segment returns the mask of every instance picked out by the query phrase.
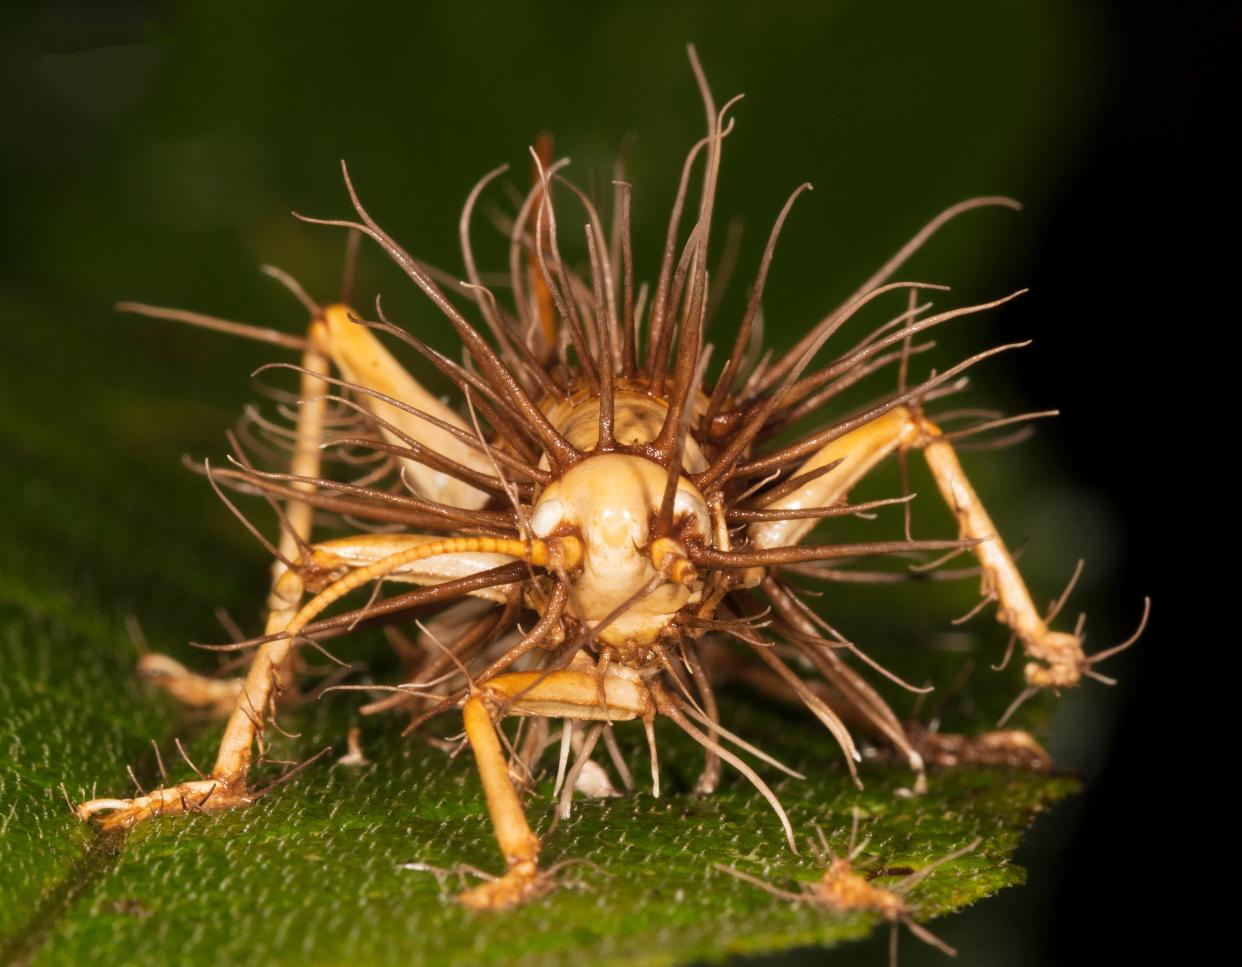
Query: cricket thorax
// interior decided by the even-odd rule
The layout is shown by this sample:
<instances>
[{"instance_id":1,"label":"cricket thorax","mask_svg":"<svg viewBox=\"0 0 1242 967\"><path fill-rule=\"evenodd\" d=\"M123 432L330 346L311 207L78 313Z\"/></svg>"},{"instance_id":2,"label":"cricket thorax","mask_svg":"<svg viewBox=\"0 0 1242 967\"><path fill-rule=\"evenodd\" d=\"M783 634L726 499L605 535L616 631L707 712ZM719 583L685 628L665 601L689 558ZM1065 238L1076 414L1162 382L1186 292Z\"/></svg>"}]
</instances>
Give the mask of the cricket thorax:
<instances>
[{"instance_id":1,"label":"cricket thorax","mask_svg":"<svg viewBox=\"0 0 1242 967\"><path fill-rule=\"evenodd\" d=\"M672 527L664 534L654 530L669 478L668 469L639 453L661 428L666 408L663 402L647 395L620 391L616 398L617 451L590 454L545 488L535 501L530 524L535 537L576 535L584 547L582 570L575 576L567 611L593 628L624 606L599 632L598 640L613 647L625 659L635 657L670 631L677 613L701 600L702 582L677 580L670 573L662 583L657 580L662 547L675 551L687 540L709 543L711 531L706 501L700 491L684 476L678 480L673 500ZM582 450L593 450L598 431L598 398L590 397L576 404L560 403L548 412L559 432ZM698 446L688 439L684 464L689 471L704 461Z\"/></svg>"},{"instance_id":2,"label":"cricket thorax","mask_svg":"<svg viewBox=\"0 0 1242 967\"><path fill-rule=\"evenodd\" d=\"M645 450L660 433L668 412L668 405L665 400L650 393L647 380L618 378L615 382L613 435L617 449L638 452ZM574 387L567 399L547 401L541 408L549 420L569 443L583 453L595 451L599 438L600 398L596 392L583 382ZM690 473L699 473L709 465L698 442L691 435L686 438L682 461L683 469ZM709 401L699 393L694 403L695 418L700 418Z\"/></svg>"}]
</instances>

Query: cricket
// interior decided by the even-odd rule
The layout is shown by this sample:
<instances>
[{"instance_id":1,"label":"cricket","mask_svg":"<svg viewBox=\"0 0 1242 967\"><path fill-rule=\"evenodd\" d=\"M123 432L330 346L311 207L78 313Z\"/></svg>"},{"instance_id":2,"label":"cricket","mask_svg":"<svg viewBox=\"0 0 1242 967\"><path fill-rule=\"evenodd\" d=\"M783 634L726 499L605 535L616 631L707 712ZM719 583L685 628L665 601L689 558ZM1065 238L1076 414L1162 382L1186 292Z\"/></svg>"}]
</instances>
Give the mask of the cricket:
<instances>
[{"instance_id":1,"label":"cricket","mask_svg":"<svg viewBox=\"0 0 1242 967\"><path fill-rule=\"evenodd\" d=\"M860 785L858 730L908 764L913 795L927 789L927 763L918 740L873 684L875 675L917 692L835 629L803 593L808 582L849 594L854 581L888 578L865 569L867 558L919 554L933 567L959 554L1024 661L1025 698L1106 678L1096 667L1138 639L1087 655L1082 628L1054 629L1068 591L1042 610L957 457L956 442L1052 413L1006 417L944 408L975 368L1026 343L995 346L916 378L934 329L1004 305L1022 293L931 312L946 287L898 278L902 266L948 222L985 206L1020 207L1008 197L981 197L954 204L928 222L832 312L808 325L790 350L777 353L764 345L762 301L782 227L809 184L797 186L775 218L736 328L715 318L726 270L709 256L722 248L715 199L738 97L718 103L692 46L689 59L703 105L706 132L688 150L652 281L643 281L629 231L633 188L620 161L600 193L579 188L545 140L531 149L531 177L519 180L512 213L490 216L509 244L503 284L479 269L471 246L479 211L507 168L486 174L466 197L459 225L464 278L421 261L380 226L342 162L351 214L341 219L297 214L310 231L339 232L348 253L341 297L323 304L282 270L267 269L305 305L310 324L303 335L132 302L119 308L260 340L297 356L258 371L296 373L300 388L270 416L248 407L232 436L230 462L198 467L231 508L230 491L263 498L280 523L275 541L247 523L274 558L263 635L217 647L248 659L239 677L200 676L163 654L143 657L139 671L190 709L228 719L213 767L199 778L125 798L97 798L76 806L80 819L119 830L153 817L246 807L264 792L253 779L280 711L307 677L301 655L360 628L383 627L406 664L405 680L390 686L333 684L373 692L362 713L403 717L407 733L443 716L460 722L477 767L503 865L502 873L460 893L466 907L500 912L555 888L524 806L545 753L555 750L557 815L568 816L574 795L615 795L605 755L626 792L637 785L614 734L619 723L640 723L650 748L650 791L661 793L655 721L663 716L705 750L695 794L711 795L726 765L742 774L771 807L788 848L797 852L796 832L771 787L745 757L798 776L722 717L716 688L729 682L802 707L840 750L851 782ZM382 302L354 304L353 262L363 244L376 246L422 291L461 345L456 360L389 318ZM849 495L879 464L924 459L957 528L936 540L910 535L911 493L854 503ZM906 534L866 542L816 543L818 524L877 510L883 522L904 513ZM1043 750L1024 732L998 732L979 738L992 760L1040 759ZM392 353L397 348L422 355L458 392L446 402L415 381ZM865 379L881 388L868 406L844 410L838 397ZM862 338L840 334L864 309L893 308ZM918 932L901 900L891 900L883 915ZM938 743L968 762L973 738Z\"/></svg>"}]
</instances>

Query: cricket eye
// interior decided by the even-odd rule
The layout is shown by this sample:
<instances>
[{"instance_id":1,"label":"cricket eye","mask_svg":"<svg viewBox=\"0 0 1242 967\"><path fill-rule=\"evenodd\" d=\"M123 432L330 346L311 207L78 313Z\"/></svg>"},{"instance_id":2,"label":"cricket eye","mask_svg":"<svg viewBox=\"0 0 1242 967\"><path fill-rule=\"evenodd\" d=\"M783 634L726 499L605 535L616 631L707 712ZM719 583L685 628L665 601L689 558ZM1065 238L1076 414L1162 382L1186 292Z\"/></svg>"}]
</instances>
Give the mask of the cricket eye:
<instances>
[{"instance_id":1,"label":"cricket eye","mask_svg":"<svg viewBox=\"0 0 1242 967\"><path fill-rule=\"evenodd\" d=\"M703 536L708 533L709 521L706 505L694 494L680 488L675 494L674 503L674 518L679 519L685 516L692 516L698 526L699 535Z\"/></svg>"},{"instance_id":2,"label":"cricket eye","mask_svg":"<svg viewBox=\"0 0 1242 967\"><path fill-rule=\"evenodd\" d=\"M530 521L532 531L536 537L547 538L561 522L565 512L565 507L559 499L549 498L541 503L535 508Z\"/></svg>"}]
</instances>

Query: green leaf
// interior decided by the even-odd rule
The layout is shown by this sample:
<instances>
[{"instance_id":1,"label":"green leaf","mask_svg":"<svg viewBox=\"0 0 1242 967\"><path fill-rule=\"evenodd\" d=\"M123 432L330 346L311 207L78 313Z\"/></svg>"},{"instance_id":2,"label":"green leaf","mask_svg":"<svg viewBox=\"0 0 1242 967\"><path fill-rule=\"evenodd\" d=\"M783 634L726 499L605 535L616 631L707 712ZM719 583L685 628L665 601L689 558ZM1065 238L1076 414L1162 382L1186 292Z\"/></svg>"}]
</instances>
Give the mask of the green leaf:
<instances>
[{"instance_id":1,"label":"green leaf","mask_svg":"<svg viewBox=\"0 0 1242 967\"><path fill-rule=\"evenodd\" d=\"M370 766L319 765L244 812L158 819L135 829L124 843L97 841L65 811L56 774L103 777L117 793L128 787L117 765L141 746L140 737L106 726L114 707L51 725L49 737L82 754L80 762L54 757L5 782L5 895L18 951L38 940L41 963L82 963L109 951L142 950L144 962L286 962L303 954L318 962L571 964L588 952L600 964L666 964L860 938L878 925L875 915L834 915L777 899L712 867L727 864L785 886L818 876L815 860L788 852L775 817L752 789L733 775L712 798L698 799L685 792L701 761L694 749L663 732L665 782L675 789L657 801L645 791L621 800L577 802L572 818L546 837L545 862L582 861L559 872L560 890L513 913L475 915L453 902L458 877L440 878L411 866L498 868L498 855L469 753L450 760L443 751L372 728L364 740ZM812 777L773 783L796 828L808 834L817 823L843 851L854 806L861 809L868 859L884 869L917 869L979 835L983 845L938 872L911 897L920 920L958 909L1024 878L1008 859L1034 813L1075 786L1072 780L1003 771L965 770L934 774L931 795L902 796L906 773L890 768L868 769L865 793L852 790L829 742L809 722L733 703L730 723L748 735L794 735L797 741L769 743ZM298 743L282 740L274 754L341 745L347 717L323 703L284 722L302 733ZM56 666L63 682L43 693L49 720L76 706L74 692L90 691L89 676ZM548 830L553 812L546 781L528 807L538 831ZM53 635L37 639L69 647L75 641ZM641 761L641 750L627 741L631 761ZM20 902L45 894L33 910Z\"/></svg>"},{"instance_id":2,"label":"green leaf","mask_svg":"<svg viewBox=\"0 0 1242 967\"><path fill-rule=\"evenodd\" d=\"M321 762L244 813L159 819L136 829L124 843L100 840L69 814L66 799L130 792L127 763L147 785L158 779L149 739L161 739L166 760L187 778L167 739L188 726L134 680L131 649L109 583L146 580L148 628L177 624L172 607L182 586L219 593L221 568L209 556L183 555L177 545L148 544L148 507L123 496L130 457L76 479L55 471L73 462L71 437L48 431L26 441L20 473L4 479L8 520L52 523L40 504L64 513L84 491L94 495L50 543L19 532L5 542L0 695L5 741L0 797L0 927L10 957L38 951L38 962L70 963L141 948L146 962L286 961L300 951L323 963L571 963L588 951L601 963L673 963L862 937L877 925L875 916L836 916L780 901L711 867L722 862L784 886L817 876L813 860L789 853L769 807L738 775L728 773L721 793L704 800L687 794L702 760L697 749L662 730L665 797L657 801L645 790L623 800L577 803L573 817L547 836L545 862L584 861L561 871L562 889L516 913L472 915L454 903L455 877L444 883L404 864L497 869L499 860L470 754L453 758L423 743L400 739L386 723L368 722L364 742L371 765L359 769ZM866 792L852 790L830 739L808 718L726 697L729 724L804 771L810 779L773 782L794 823L805 835L818 823L841 848L854 806L862 810L868 855L884 868L917 868L980 834L983 846L932 877L912 898L920 919L954 910L1023 878L1007 861L1034 812L1074 787L1070 780L984 769L937 773L927 797L902 797L907 772L883 764L866 767ZM273 755L297 758L330 744L340 750L355 702L337 697L294 713L284 723L302 738L278 740ZM552 813L547 781L528 806L538 831L548 830ZM56 577L89 569L100 586L69 588ZM207 760L218 729L210 729L191 743L191 756ZM621 733L632 762L643 761L633 725ZM172 504L180 492L175 473L165 470Z\"/></svg>"},{"instance_id":3,"label":"green leaf","mask_svg":"<svg viewBox=\"0 0 1242 967\"><path fill-rule=\"evenodd\" d=\"M512 914L471 914L455 903L456 876L443 881L406 864L498 870L500 863L472 760L399 736L390 722L365 721L364 749L372 764L358 769L322 760L248 810L216 815L162 818L136 828L125 841L103 840L70 815L66 799L133 793L127 764L145 786L159 781L151 739L158 740L175 779L191 777L169 740L184 735L192 758L208 762L220 728L189 724L135 680L124 615L137 612L153 642L209 637L211 603L222 601L243 610L265 578L261 555L230 539L223 518L176 533L162 520L202 518L202 484L172 464L151 465L141 449L119 447L115 430L89 425L102 398L123 411L143 401L105 379L72 409L47 407L37 433L23 420L3 427L17 471L0 479L0 499L7 508L0 587L0 864L0 930L5 958L53 964L122 959L138 949L144 962L210 963L248 960L371 963L573 963L588 953L599 964L677 963L859 938L877 927L875 915L840 916L783 901L712 867L727 864L789 889L819 873L812 857L789 853L775 817L758 793L728 768L719 794L699 799L689 793L702 761L700 749L666 728L660 731L665 796L652 798L638 726L618 727L623 746L640 779L638 794L617 801L577 801L572 818L551 832L551 792L546 778L528 804L533 825L546 838L545 863L566 861L557 891ZM843 850L853 808L861 809L868 861L887 870L916 869L980 835L980 848L936 873L910 897L920 920L958 909L1024 877L1008 860L1034 814L1075 787L1071 779L995 770L934 771L928 796L903 796L908 771L882 762L864 764L865 792L852 789L833 741L808 716L725 694L727 724L810 777L798 782L761 767L803 837L817 825ZM276 738L275 758L303 758L330 744L340 753L358 701L339 695L281 717L299 739ZM990 718L1015 686L1012 677L992 676L991 699L974 688L953 714L962 722ZM51 394L17 371L7 386L29 409ZM144 494L162 494L158 509L135 493L135 480ZM437 728L449 734L459 727L446 715ZM90 460L102 448L112 459Z\"/></svg>"}]
</instances>

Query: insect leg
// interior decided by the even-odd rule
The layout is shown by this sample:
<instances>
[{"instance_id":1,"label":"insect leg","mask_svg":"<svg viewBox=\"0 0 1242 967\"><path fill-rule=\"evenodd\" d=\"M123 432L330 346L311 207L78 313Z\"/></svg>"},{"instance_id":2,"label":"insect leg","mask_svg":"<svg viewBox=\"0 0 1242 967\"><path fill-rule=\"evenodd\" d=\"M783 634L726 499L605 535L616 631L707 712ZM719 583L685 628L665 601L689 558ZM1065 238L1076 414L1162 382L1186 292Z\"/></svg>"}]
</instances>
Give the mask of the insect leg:
<instances>
[{"instance_id":1,"label":"insect leg","mask_svg":"<svg viewBox=\"0 0 1242 967\"><path fill-rule=\"evenodd\" d=\"M1031 661L1024 671L1031 686L1054 687L1077 685L1086 666L1079 636L1050 630L1036 608L1015 563L959 463L952 446L931 421L903 406L826 445L797 470L801 474L841 459L842 465L769 504L765 509L796 509L830 505L843 499L851 488L878 462L897 449L922 449L940 492L956 518L962 538L980 541L973 549L981 569L984 595L998 600L998 619L1016 633ZM762 548L795 544L814 527L814 519L757 522L748 529L751 542Z\"/></svg>"},{"instance_id":2,"label":"insect leg","mask_svg":"<svg viewBox=\"0 0 1242 967\"><path fill-rule=\"evenodd\" d=\"M458 429L469 432L469 428L456 412L427 390L404 369L364 324L357 322L351 310L341 304L324 308L318 331L326 351L346 381L403 403ZM492 474L492 465L485 455L448 431L366 393L358 393L359 401L371 412L428 450L485 474ZM489 495L465 482L416 461L402 459L404 473L420 494L438 502L466 509L479 509L488 501ZM402 441L389 430L380 428L388 442L400 445Z\"/></svg>"},{"instance_id":3,"label":"insect leg","mask_svg":"<svg viewBox=\"0 0 1242 967\"><path fill-rule=\"evenodd\" d=\"M209 776L130 799L97 799L78 806L77 814L83 821L106 811L103 828L124 828L151 816L189 811L216 810L249 804L257 797L247 783L254 744L260 740L278 692L284 687L285 673L296 642L307 622L320 610L344 593L377 578L434 585L515 561L513 556L496 553L418 551L421 546L439 542L440 538L421 535L364 535L318 544L277 580L268 602L270 611L264 638L235 699L214 766ZM321 607L300 606L305 591L321 589L326 601ZM504 589L498 586L469 592L480 596L497 595L504 601ZM404 554L406 563L385 566Z\"/></svg>"},{"instance_id":4,"label":"insect leg","mask_svg":"<svg viewBox=\"0 0 1242 967\"><path fill-rule=\"evenodd\" d=\"M878 464L901 446L913 443L917 437L909 411L899 407L826 444L803 463L790 476L800 476L838 462L838 466L816 477L797 489L761 506L765 510L797 510L816 507L827 507L844 500L850 491ZM747 529L751 544L763 548L793 545L800 542L818 522L813 518L755 522Z\"/></svg>"},{"instance_id":5,"label":"insect leg","mask_svg":"<svg viewBox=\"0 0 1242 967\"><path fill-rule=\"evenodd\" d=\"M347 561L346 573L333 572L330 580L312 586L324 603L316 609L316 601L300 607L303 590L310 583L303 578L307 569L301 567L289 571L279 580L269 603L271 611L265 636L286 634L263 643L246 678L238 703L230 717L211 776L232 788L245 788L253 747L261 734L265 715L297 637L310 618L351 589L378 578L436 584L460 570L476 573L514 560L509 554L465 552L438 553L430 546L453 542L423 535L366 535L328 543L315 548L311 557L319 556L320 561ZM497 588L484 590L499 593L503 601L504 592ZM410 558L406 564L395 563L402 558Z\"/></svg>"},{"instance_id":6,"label":"insect leg","mask_svg":"<svg viewBox=\"0 0 1242 967\"><path fill-rule=\"evenodd\" d=\"M301 363L300 396L305 402L298 411L290 473L312 479L320 475L326 384L314 374L327 372L328 361L322 343L323 325L315 321L311 326ZM148 654L139 661L138 673L171 695L184 705L221 717L227 716L237 701L244 680L240 677L225 679L197 674L165 654ZM286 504L278 548L284 560L296 560L312 538L313 508L305 502L291 499ZM272 591L287 568L279 558L272 565ZM299 482L292 485L299 491L313 491L313 484Z\"/></svg>"},{"instance_id":7,"label":"insect leg","mask_svg":"<svg viewBox=\"0 0 1242 967\"><path fill-rule=\"evenodd\" d=\"M907 411L900 409L888 413L825 445L802 464L792 475L802 475L839 462L836 467L809 480L805 485L763 506L764 510L792 510L830 506L844 500L848 494L873 468L908 439L914 439ZM870 728L893 744L917 775L916 788L923 786L924 764L921 756L909 741L898 718L885 701L859 675L829 652L812 656L850 708L841 714L862 719ZM750 543L758 548L796 545L817 524L814 518L756 522L747 529ZM817 636L818 630L789 600L790 594L757 568L750 580L764 584L771 602L780 617L799 633Z\"/></svg>"},{"instance_id":8,"label":"insect leg","mask_svg":"<svg viewBox=\"0 0 1242 967\"><path fill-rule=\"evenodd\" d=\"M463 714L467 737L475 754L497 840L508 866L504 876L466 891L458 898L464 905L477 909L503 909L516 906L547 890L550 885L536 865L541 844L527 822L503 752L494 719L507 714L541 715L583 720L612 721L653 717L656 708L644 685L617 675L606 675L603 684L607 705L600 705L600 682L592 672L572 671L551 672L521 672L499 676L477 690L465 702Z\"/></svg>"},{"instance_id":9,"label":"insect leg","mask_svg":"<svg viewBox=\"0 0 1242 967\"><path fill-rule=\"evenodd\" d=\"M995 596L998 601L998 619L1016 633L1030 659L1024 670L1028 684L1035 687L1066 687L1078 684L1087 665L1080 637L1075 633L1050 630L1036 607L1012 557L964 472L950 443L940 438L940 431L928 421L920 420L918 446L923 447L925 457L943 497L957 519L962 538L982 540L974 549L982 571L982 591L985 596Z\"/></svg>"}]
</instances>

